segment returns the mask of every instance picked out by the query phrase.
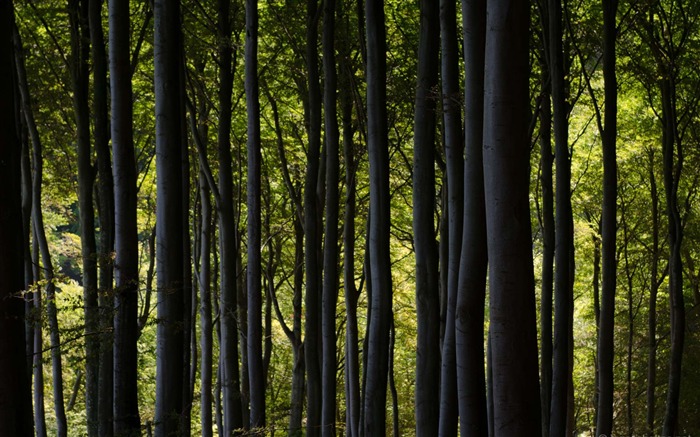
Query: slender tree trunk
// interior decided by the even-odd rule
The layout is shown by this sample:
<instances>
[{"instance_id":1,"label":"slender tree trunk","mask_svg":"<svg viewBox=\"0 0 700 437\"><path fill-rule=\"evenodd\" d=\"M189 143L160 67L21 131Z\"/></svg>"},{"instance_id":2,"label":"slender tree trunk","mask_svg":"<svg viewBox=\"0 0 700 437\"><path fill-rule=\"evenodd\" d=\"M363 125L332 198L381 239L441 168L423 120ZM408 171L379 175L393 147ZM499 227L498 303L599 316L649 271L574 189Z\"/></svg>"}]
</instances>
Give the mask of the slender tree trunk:
<instances>
[{"instance_id":1,"label":"slender tree trunk","mask_svg":"<svg viewBox=\"0 0 700 437\"><path fill-rule=\"evenodd\" d=\"M100 353L98 375L86 374L86 406L88 417L88 431L91 436L111 437L113 433L113 268L112 253L114 249L114 188L111 159L109 147L110 133L108 98L109 83L107 77L108 65L102 23L102 0L89 0L89 26L91 46L91 54L93 62L94 140L97 158L98 176L97 194L98 198L98 216L100 228L98 254L98 298L100 326ZM125 73L130 76L131 72L128 68ZM129 62L127 53L127 66Z\"/></svg>"},{"instance_id":2,"label":"slender tree trunk","mask_svg":"<svg viewBox=\"0 0 700 437\"><path fill-rule=\"evenodd\" d=\"M210 191L204 173L200 169L199 176L201 211L200 250L200 266L198 280L198 284L200 292L200 318L201 330L200 345L201 349L200 398L200 414L202 437L212 437L213 433L212 408L213 400L212 394L213 366L213 333L211 283L211 244L212 232L211 225L212 217L211 210Z\"/></svg>"},{"instance_id":3,"label":"slender tree trunk","mask_svg":"<svg viewBox=\"0 0 700 437\"><path fill-rule=\"evenodd\" d=\"M116 281L114 305L114 434L118 436L140 436L137 384L138 353L137 349L138 327L138 294L139 284L137 206L137 174L133 138L133 118L130 64L130 19L128 2L110 1L109 6L110 78L112 114L112 144L114 160L115 251L115 276Z\"/></svg>"},{"instance_id":4,"label":"slender tree trunk","mask_svg":"<svg viewBox=\"0 0 700 437\"><path fill-rule=\"evenodd\" d=\"M383 437L386 431L386 403L390 328L392 308L392 286L390 252L389 248L390 232L389 156L388 147L386 84L386 38L385 19L383 2L376 0L370 0L366 2L367 62L367 102L370 197L369 247L372 296L370 301L371 311L368 334L367 363L367 377L364 396L364 435Z\"/></svg>"},{"instance_id":5,"label":"slender tree trunk","mask_svg":"<svg viewBox=\"0 0 700 437\"><path fill-rule=\"evenodd\" d=\"M307 18L306 49L309 98L308 108L308 141L307 170L304 193L305 266L306 270L305 319L305 359L307 374L307 436L312 437L319 436L321 429L322 402L321 337L321 301L320 270L322 265L319 256L320 241L318 231L320 226L317 192L320 162L321 130L321 93L319 81L317 30L320 13L317 0L307 0Z\"/></svg>"},{"instance_id":6,"label":"slender tree trunk","mask_svg":"<svg viewBox=\"0 0 700 437\"><path fill-rule=\"evenodd\" d=\"M337 79L335 49L335 24L336 0L325 0L323 4L323 34L322 41L323 49L324 95L326 178L326 211L323 270L322 309L322 435L326 437L335 436L336 392L337 388L336 375L336 309L338 293L338 252L339 200L339 132L337 116Z\"/></svg>"},{"instance_id":7,"label":"slender tree trunk","mask_svg":"<svg viewBox=\"0 0 700 437\"><path fill-rule=\"evenodd\" d=\"M37 437L46 437L47 435L45 412L44 380L43 351L43 337L42 320L43 308L41 292L42 291L38 283L41 279L39 256L39 247L36 229L33 229L33 249L32 253L33 269L33 276L36 287L33 300L34 322L33 367L34 384L33 388L34 412L34 422Z\"/></svg>"},{"instance_id":8,"label":"slender tree trunk","mask_svg":"<svg viewBox=\"0 0 700 437\"><path fill-rule=\"evenodd\" d=\"M528 117L529 108L528 89L529 64L528 59L528 43L529 5L523 2L507 1L489 1L487 7L487 27L485 55L484 176L488 251L490 263L490 335L493 376L493 414L494 426L499 435L539 435L541 431L533 268L528 198L529 162Z\"/></svg>"},{"instance_id":9,"label":"slender tree trunk","mask_svg":"<svg viewBox=\"0 0 700 437\"><path fill-rule=\"evenodd\" d=\"M256 435L265 435L262 430L265 426L265 384L262 361L262 330L261 247L261 164L260 113L258 75L258 0L246 0L245 85L248 120L247 149L248 163L247 197L248 217L247 223L248 241L247 291L248 307L248 338L247 347L250 390L250 426L252 430L258 429Z\"/></svg>"},{"instance_id":10,"label":"slender tree trunk","mask_svg":"<svg viewBox=\"0 0 700 437\"><path fill-rule=\"evenodd\" d=\"M555 236L553 174L552 170L554 158L552 151L552 121L550 87L544 84L549 83L549 73L543 61L542 81L543 85L542 104L540 112L540 163L541 170L540 181L542 188L542 218L543 252L542 259L540 315L541 334L541 360L540 371L541 377L542 433L543 437L549 436L550 415L552 388L552 313L554 270Z\"/></svg>"},{"instance_id":11,"label":"slender tree trunk","mask_svg":"<svg viewBox=\"0 0 700 437\"><path fill-rule=\"evenodd\" d=\"M394 315L392 312L392 318L390 328L389 375L389 387L391 395L392 409L392 437L400 437L399 418L399 413L398 394L396 386L394 366L395 358L395 349L396 333L394 319Z\"/></svg>"},{"instance_id":12,"label":"slender tree trunk","mask_svg":"<svg viewBox=\"0 0 700 437\"><path fill-rule=\"evenodd\" d=\"M614 387L613 376L615 299L616 281L616 230L617 178L616 148L617 126L617 82L615 70L615 49L617 0L603 0L604 39L603 58L605 93L604 129L602 133L603 149L603 174L602 239L602 280L600 322L598 337L598 353L599 383L597 392L599 393L596 427L596 435L611 435L613 420L613 395Z\"/></svg>"},{"instance_id":13,"label":"slender tree trunk","mask_svg":"<svg viewBox=\"0 0 700 437\"><path fill-rule=\"evenodd\" d=\"M552 385L549 432L552 437L566 434L567 418L569 368L569 309L572 301L571 288L569 248L573 240L573 230L570 226L572 212L570 188L571 172L571 163L569 154L567 109L563 46L562 15L562 0L549 0L548 7L549 29L549 67L551 82L556 169L556 200L555 243L554 312L554 335L552 373Z\"/></svg>"},{"instance_id":14,"label":"slender tree trunk","mask_svg":"<svg viewBox=\"0 0 700 437\"><path fill-rule=\"evenodd\" d=\"M664 78L662 82L663 121L664 125L663 134L663 152L664 186L666 197L666 208L668 220L669 266L669 288L671 316L671 347L666 407L662 428L662 435L675 435L679 433L678 429L680 388L683 352L685 336L685 312L683 292L683 274L681 254L681 247L683 236L683 227L678 202L678 187L683 165L683 149L678 133L678 117L676 109L676 91L675 84L676 78Z\"/></svg>"},{"instance_id":15,"label":"slender tree trunk","mask_svg":"<svg viewBox=\"0 0 700 437\"><path fill-rule=\"evenodd\" d=\"M22 289L24 280L23 257L17 255L23 253L22 228L21 173L21 147L17 137L15 118L16 114L13 63L12 31L14 26L12 2L3 2L0 6L0 93L3 97L0 101L0 117L3 121L0 131L0 204L3 205L0 214L0 296L0 349L0 435L23 437L33 436L31 393L30 379L27 367L24 322L24 300L17 297Z\"/></svg>"},{"instance_id":16,"label":"slender tree trunk","mask_svg":"<svg viewBox=\"0 0 700 437\"><path fill-rule=\"evenodd\" d=\"M440 414L439 435L449 437L457 434L458 413L455 333L455 319L463 224L463 153L461 121L459 74L459 54L456 21L456 0L440 0L441 67L442 89L442 101L444 128L444 143L447 174L447 201L448 239L446 243L448 247L447 270L447 305L445 331L442 353L440 387Z\"/></svg>"},{"instance_id":17,"label":"slender tree trunk","mask_svg":"<svg viewBox=\"0 0 700 437\"><path fill-rule=\"evenodd\" d=\"M434 322L440 319L440 305L437 250L434 227L435 197L435 168L436 100L433 93L438 84L439 47L439 1L424 0L420 2L421 8L421 23L418 53L418 72L414 115L413 216L414 243L416 255L416 286L417 336L415 405L416 435L430 437L437 435L439 424L440 398L440 324Z\"/></svg>"},{"instance_id":18,"label":"slender tree trunk","mask_svg":"<svg viewBox=\"0 0 700 437\"><path fill-rule=\"evenodd\" d=\"M183 389L182 384L182 364L184 355L183 334L183 238L182 219L183 211L181 150L182 142L180 126L184 123L180 106L180 67L181 63L180 4L178 0L156 0L154 7L155 30L155 78L156 112L157 219L156 245L158 249L156 253L157 263L158 316L156 354L156 391L155 436L162 437L180 434Z\"/></svg>"},{"instance_id":19,"label":"slender tree trunk","mask_svg":"<svg viewBox=\"0 0 700 437\"><path fill-rule=\"evenodd\" d=\"M97 384L99 373L99 363L100 351L98 334L100 325L98 309L97 258L93 197L94 171L91 164L90 133L90 110L88 105L90 36L88 32L88 0L69 0L68 4L71 32L71 45L72 61L71 70L73 90L73 102L77 134L78 164L78 192L80 229L82 254L85 325L86 371L86 404L90 434L95 435L97 428Z\"/></svg>"},{"instance_id":20,"label":"slender tree trunk","mask_svg":"<svg viewBox=\"0 0 700 437\"><path fill-rule=\"evenodd\" d=\"M230 5L231 0L218 0L217 7L219 39L219 122L218 131L219 185L220 195L217 203L219 222L221 289L220 303L221 357L220 363L224 369L219 374L223 399L223 430L225 435L229 436L243 425L240 381L238 327L238 298L236 257L237 259L236 223L233 204L234 199L231 145L231 101L233 77Z\"/></svg>"},{"instance_id":21,"label":"slender tree trunk","mask_svg":"<svg viewBox=\"0 0 700 437\"><path fill-rule=\"evenodd\" d=\"M461 435L488 435L484 358L484 314L487 267L488 261L484 196L483 152L484 88L484 58L486 19L486 0L464 0L462 4L464 36L464 53L466 65L481 67L465 69L465 144L463 229L456 315L456 355L460 426Z\"/></svg>"}]
</instances>

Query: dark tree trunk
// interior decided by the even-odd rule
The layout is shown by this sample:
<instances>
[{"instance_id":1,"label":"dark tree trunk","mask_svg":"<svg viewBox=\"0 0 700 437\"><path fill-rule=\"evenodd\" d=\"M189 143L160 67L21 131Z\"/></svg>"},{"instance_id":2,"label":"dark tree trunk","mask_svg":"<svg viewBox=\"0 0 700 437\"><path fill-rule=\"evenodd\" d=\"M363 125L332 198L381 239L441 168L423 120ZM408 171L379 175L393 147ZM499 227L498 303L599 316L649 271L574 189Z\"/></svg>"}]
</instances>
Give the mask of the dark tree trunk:
<instances>
[{"instance_id":1,"label":"dark tree trunk","mask_svg":"<svg viewBox=\"0 0 700 437\"><path fill-rule=\"evenodd\" d=\"M34 415L34 422L37 437L46 437L47 435L45 412L44 377L43 354L43 338L41 318L43 311L41 289L38 285L33 298L34 324L33 365L34 387L33 385ZM36 235L36 228L33 232L32 254L34 284L37 283L41 278L39 258L39 251L38 239Z\"/></svg>"},{"instance_id":2,"label":"dark tree trunk","mask_svg":"<svg viewBox=\"0 0 700 437\"><path fill-rule=\"evenodd\" d=\"M306 430L309 437L320 436L322 407L321 332L321 294L320 273L322 265L319 254L320 240L318 231L320 227L317 192L320 162L321 130L321 93L319 81L317 30L320 13L317 0L307 0L306 55L309 97L308 102L308 139L307 170L304 193L305 266L306 270L305 317L305 359L307 374L307 419Z\"/></svg>"},{"instance_id":3,"label":"dark tree trunk","mask_svg":"<svg viewBox=\"0 0 700 437\"><path fill-rule=\"evenodd\" d=\"M457 386L461 435L484 435L488 434L484 358L484 316L487 267L488 261L484 196L483 150L484 57L486 20L486 0L465 0L462 4L464 35L464 55L466 64L479 67L465 69L465 151L464 174L464 196L462 250L460 263L455 326L456 342Z\"/></svg>"},{"instance_id":4,"label":"dark tree trunk","mask_svg":"<svg viewBox=\"0 0 700 437\"><path fill-rule=\"evenodd\" d=\"M544 84L549 83L549 73L546 69L546 63L542 62L543 69L542 78L543 90L540 114L540 180L542 192L541 230L543 237L543 246L541 284L540 314L541 336L541 363L540 367L541 383L542 433L543 437L549 436L550 413L552 390L552 316L554 270L555 236L553 174L552 133L552 121L550 87Z\"/></svg>"},{"instance_id":5,"label":"dark tree trunk","mask_svg":"<svg viewBox=\"0 0 700 437\"><path fill-rule=\"evenodd\" d=\"M108 98L109 83L107 79L108 65L102 23L102 0L89 0L89 23L91 55L93 64L94 145L97 157L98 177L97 186L99 231L98 262L98 303L100 307L100 348L99 375L86 375L86 407L88 418L88 433L93 436L111 434L111 430L102 429L106 434L100 434L99 420L109 423L112 415L112 363L106 363L108 357L111 362L112 336L104 333L112 331L111 303L109 298L112 294L113 268L111 257L114 247L114 189L110 151L109 147L110 133ZM104 402L104 406L100 409L100 397ZM109 374L102 369L103 365L109 370ZM108 381L101 380L108 375ZM99 393L106 389L106 393Z\"/></svg>"},{"instance_id":6,"label":"dark tree trunk","mask_svg":"<svg viewBox=\"0 0 700 437\"><path fill-rule=\"evenodd\" d=\"M109 147L110 133L108 98L109 83L107 77L108 65L102 23L102 0L89 0L89 27L93 65L94 139L98 171L98 182L97 186L99 231L98 264L99 271L98 280L98 297L100 325L100 354L98 375L86 374L86 406L88 418L88 431L91 436L111 437L113 433L113 345L112 341L113 315L113 270L112 253L114 249L114 188L111 159ZM127 50L127 67L129 67L129 54ZM130 77L131 72L128 68L125 73Z\"/></svg>"},{"instance_id":7,"label":"dark tree trunk","mask_svg":"<svg viewBox=\"0 0 700 437\"><path fill-rule=\"evenodd\" d=\"M678 188L684 160L683 147L678 132L678 118L676 102L676 77L662 79L662 95L663 111L662 115L663 125L663 154L664 186L666 197L666 208L668 221L669 265L669 283L671 330L671 345L666 408L662 428L662 435L675 435L679 433L678 429L681 369L685 336L685 310L683 292L683 274L681 254L681 247L683 236L683 227L678 202Z\"/></svg>"},{"instance_id":8,"label":"dark tree trunk","mask_svg":"<svg viewBox=\"0 0 700 437\"><path fill-rule=\"evenodd\" d=\"M262 429L265 425L265 384L262 359L262 325L261 252L261 161L260 112L258 77L258 0L246 0L245 84L248 122L247 143L248 171L247 188L247 203L248 217L247 222L248 244L247 287L248 313L248 336L247 347L250 390L250 427L254 430L259 429L257 435L264 435Z\"/></svg>"},{"instance_id":9,"label":"dark tree trunk","mask_svg":"<svg viewBox=\"0 0 700 437\"><path fill-rule=\"evenodd\" d=\"M24 301L18 296L24 285L23 264L23 245L20 161L21 147L17 137L15 121L16 109L14 100L15 90L12 38L13 22L12 1L0 4L0 93L3 97L0 101L0 118L4 121L0 131L0 202L3 206L0 212L0 292L0 345L0 435L23 437L33 437L32 411L30 379L27 367L24 325Z\"/></svg>"},{"instance_id":10,"label":"dark tree trunk","mask_svg":"<svg viewBox=\"0 0 700 437\"><path fill-rule=\"evenodd\" d=\"M440 305L437 251L434 227L435 197L435 168L436 100L433 93L438 84L439 47L439 2L432 0L422 0L421 5L421 23L418 53L418 73L414 117L413 216L414 243L416 255L416 285L417 337L415 405L416 435L426 437L436 436L438 432L440 403L440 324L435 322L440 319Z\"/></svg>"},{"instance_id":11,"label":"dark tree trunk","mask_svg":"<svg viewBox=\"0 0 700 437\"><path fill-rule=\"evenodd\" d=\"M390 326L392 309L392 286L390 252L389 248L390 232L389 156L388 147L386 84L386 36L384 6L382 1L370 0L366 4L367 62L367 98L368 144L370 190L369 257L369 275L371 279L372 295L368 302L371 307L371 314L369 320L367 356L367 377L364 395L364 435L383 437L386 431L386 404Z\"/></svg>"},{"instance_id":12,"label":"dark tree trunk","mask_svg":"<svg viewBox=\"0 0 700 437\"><path fill-rule=\"evenodd\" d=\"M562 0L548 0L549 34L549 70L550 74L553 115L553 127L555 147L556 175L555 263L556 267L554 282L554 334L552 372L552 384L549 432L551 436L566 435L569 373L569 310L572 300L570 284L570 255L569 248L573 240L573 229L570 225L572 215L570 187L571 173L568 139L568 128L563 43L562 16Z\"/></svg>"},{"instance_id":13,"label":"dark tree trunk","mask_svg":"<svg viewBox=\"0 0 700 437\"><path fill-rule=\"evenodd\" d=\"M323 437L335 437L336 393L337 388L336 377L336 309L338 293L338 259L339 193L339 132L337 116L337 81L335 47L335 22L336 4L335 0L325 0L323 4L323 35L322 39L323 51L325 138L326 213L323 268L322 313L322 414L321 421Z\"/></svg>"},{"instance_id":14,"label":"dark tree trunk","mask_svg":"<svg viewBox=\"0 0 700 437\"><path fill-rule=\"evenodd\" d=\"M219 183L219 196L214 195L217 203L219 222L220 263L221 279L220 313L221 347L221 365L223 370L220 375L221 386L223 398L223 431L227 437L243 425L240 381L238 328L237 317L238 300L236 259L237 255L236 226L233 203L234 199L231 146L231 116L233 75L230 6L231 0L219 0L217 4L219 49L219 120L218 133ZM212 191L216 191L212 185Z\"/></svg>"},{"instance_id":15,"label":"dark tree trunk","mask_svg":"<svg viewBox=\"0 0 700 437\"><path fill-rule=\"evenodd\" d=\"M528 43L529 5L523 2L507 1L488 2L485 57L484 178L490 283L490 334L493 380L493 413L494 427L500 435L539 435L541 431L533 268L528 197L529 164L528 115L529 110L528 87L529 68L528 57Z\"/></svg>"},{"instance_id":16,"label":"dark tree trunk","mask_svg":"<svg viewBox=\"0 0 700 437\"><path fill-rule=\"evenodd\" d=\"M614 388L613 375L615 295L616 285L616 238L617 174L616 151L617 123L617 82L615 70L615 58L616 22L617 0L603 0L604 39L603 60L605 94L604 129L602 133L603 151L603 174L602 237L602 280L600 322L598 337L598 353L599 383L597 392L599 392L596 427L596 435L611 435L613 423L613 396Z\"/></svg>"},{"instance_id":17,"label":"dark tree trunk","mask_svg":"<svg viewBox=\"0 0 700 437\"><path fill-rule=\"evenodd\" d=\"M88 0L68 0L68 7L70 22L71 53L72 59L71 67L73 102L77 134L78 186L79 216L83 270L82 284L84 296L86 367L86 405L88 417L88 425L91 435L95 435L97 424L97 383L99 375L99 364L100 350L98 333L100 328L98 302L97 265L93 197L94 171L91 162L90 131L90 111L88 102L89 82L89 70L88 63L90 51L90 36L88 30Z\"/></svg>"},{"instance_id":18,"label":"dark tree trunk","mask_svg":"<svg viewBox=\"0 0 700 437\"><path fill-rule=\"evenodd\" d=\"M441 67L442 89L442 102L444 129L444 144L447 179L447 200L448 240L443 243L448 245L448 254L446 266L447 274L447 307L444 339L442 349L440 388L440 412L439 435L449 437L457 434L458 411L455 330L455 319L463 224L463 145L461 119L461 110L459 78L459 55L456 20L456 0L440 0Z\"/></svg>"},{"instance_id":19,"label":"dark tree trunk","mask_svg":"<svg viewBox=\"0 0 700 437\"><path fill-rule=\"evenodd\" d=\"M200 252L200 266L198 278L198 285L200 292L200 320L201 330L200 337L201 359L200 388L201 392L200 401L200 414L202 437L212 437L213 433L212 407L213 401L212 383L213 379L213 330L211 284L211 242L213 233L211 227L212 216L211 209L210 190L203 171L199 172L199 191L201 207Z\"/></svg>"},{"instance_id":20,"label":"dark tree trunk","mask_svg":"<svg viewBox=\"0 0 700 437\"><path fill-rule=\"evenodd\" d=\"M183 289L184 285L183 262L183 233L182 222L183 210L181 149L183 144L180 126L184 124L180 93L181 63L180 2L171 0L156 0L154 7L155 29L155 44L154 48L156 111L157 228L156 238L158 307L158 316L156 354L156 391L155 436L162 437L180 434L183 391L182 379L184 351L183 338Z\"/></svg>"},{"instance_id":21,"label":"dark tree trunk","mask_svg":"<svg viewBox=\"0 0 700 437\"><path fill-rule=\"evenodd\" d=\"M137 206L137 174L133 138L133 118L130 64L130 19L128 2L110 1L109 8L110 86L111 90L112 142L114 161L115 257L114 340L114 434L120 436L140 436L140 423L138 405L137 380L138 354L137 348L138 328L138 294L139 284Z\"/></svg>"}]
</instances>

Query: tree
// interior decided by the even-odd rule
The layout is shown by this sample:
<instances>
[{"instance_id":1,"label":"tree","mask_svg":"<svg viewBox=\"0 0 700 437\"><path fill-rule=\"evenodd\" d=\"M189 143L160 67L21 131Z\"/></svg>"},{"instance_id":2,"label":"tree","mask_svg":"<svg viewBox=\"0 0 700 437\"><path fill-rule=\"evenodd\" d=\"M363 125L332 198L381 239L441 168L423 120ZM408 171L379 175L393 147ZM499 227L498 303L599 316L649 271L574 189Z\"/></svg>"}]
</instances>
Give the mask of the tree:
<instances>
[{"instance_id":1,"label":"tree","mask_svg":"<svg viewBox=\"0 0 700 437\"><path fill-rule=\"evenodd\" d=\"M457 293L455 330L456 339L457 391L459 404L460 428L462 435L487 435L487 419L484 356L484 317L486 282L488 258L484 196L483 142L484 98L484 59L486 19L486 0L464 0L462 4L464 39L464 56L466 65L476 67L465 69L465 128L464 195L462 244Z\"/></svg>"},{"instance_id":2,"label":"tree","mask_svg":"<svg viewBox=\"0 0 700 437\"><path fill-rule=\"evenodd\" d=\"M336 309L338 293L338 237L339 215L339 134L337 115L337 99L336 95L337 79L335 49L335 24L336 4L335 0L325 0L323 8L323 35L322 39L323 53L325 125L326 187L326 212L323 267L322 312L322 410L321 424L323 436L335 436L336 398L336 375L337 369L336 350Z\"/></svg>"},{"instance_id":3,"label":"tree","mask_svg":"<svg viewBox=\"0 0 700 437\"><path fill-rule=\"evenodd\" d=\"M602 279L600 325L598 337L599 393L597 414L596 433L608 435L612 433L613 417L613 390L614 325L616 280L616 241L617 221L616 217L617 195L617 166L616 149L617 127L617 80L615 70L616 56L615 52L617 0L603 0L604 37L603 48L603 62L605 89L605 101L604 124L601 131L603 143L603 199L601 227L602 231Z\"/></svg>"},{"instance_id":4,"label":"tree","mask_svg":"<svg viewBox=\"0 0 700 437\"><path fill-rule=\"evenodd\" d=\"M436 102L432 94L438 83L439 29L439 3L431 0L421 1L421 23L418 53L418 67L415 103L414 130L413 197L413 223L416 266L416 291L417 335L415 403L416 407L416 436L434 436L438 433L440 403L439 399L440 361L439 324L434 323L440 316L438 285L437 247L434 232L435 188L435 139L436 119L435 114Z\"/></svg>"},{"instance_id":5,"label":"tree","mask_svg":"<svg viewBox=\"0 0 700 437\"><path fill-rule=\"evenodd\" d=\"M495 430L504 435L538 435L541 431L535 316L534 286L528 201L528 77L529 69L527 44L528 38L529 11L527 3L512 1L489 1L487 5L486 45L485 50L484 177L490 293L490 336L493 379L493 417Z\"/></svg>"},{"instance_id":6,"label":"tree","mask_svg":"<svg viewBox=\"0 0 700 437\"><path fill-rule=\"evenodd\" d=\"M184 232L181 219L183 210L181 153L182 141L180 127L183 123L180 96L180 64L182 60L180 26L180 1L159 0L154 3L155 35L155 53L156 136L157 198L157 230L156 234L158 285L158 313L156 363L156 436L177 435L180 431L180 414L182 407L182 366L172 363L183 363L183 255L182 238Z\"/></svg>"},{"instance_id":7,"label":"tree","mask_svg":"<svg viewBox=\"0 0 700 437\"><path fill-rule=\"evenodd\" d=\"M4 97L0 102L0 116L5 121L0 129L0 201L3 207L0 213L0 245L4 248L0 253L0 329L3 334L0 338L0 399L0 435L31 437L33 432L30 379L28 373L25 354L24 317L24 302L19 296L23 286L23 257L17 255L23 253L20 172L20 144L18 140L15 121L16 114L13 64L12 30L14 26L12 1L0 4L0 88Z\"/></svg>"},{"instance_id":8,"label":"tree","mask_svg":"<svg viewBox=\"0 0 700 437\"><path fill-rule=\"evenodd\" d=\"M385 18L383 2L375 0L370 0L365 3L366 13L367 57L366 76L367 84L368 153L370 166L369 271L372 289L370 305L371 309L368 326L367 373L364 394L364 435L385 436L386 402L390 327L392 315L392 285L390 253L389 249L390 229L389 167L386 95L386 39Z\"/></svg>"},{"instance_id":9,"label":"tree","mask_svg":"<svg viewBox=\"0 0 700 437\"><path fill-rule=\"evenodd\" d=\"M114 329L114 435L127 436L140 434L137 388L138 353L136 341L138 337L138 294L139 282L137 212L137 176L133 140L133 120L130 53L130 26L129 3L125 1L110 1L109 6L109 28L111 104L111 133L114 161L115 241L115 271L116 275Z\"/></svg>"},{"instance_id":10,"label":"tree","mask_svg":"<svg viewBox=\"0 0 700 437\"><path fill-rule=\"evenodd\" d=\"M250 427L256 432L263 432L254 430L265 427L265 382L262 359L262 334L261 239L262 224L261 219L261 174L260 113L258 75L258 7L257 0L246 0L246 11L245 86L248 120L247 149L248 155L247 205L248 209L248 264L247 268L248 300L248 338L247 347L250 388Z\"/></svg>"}]
</instances>

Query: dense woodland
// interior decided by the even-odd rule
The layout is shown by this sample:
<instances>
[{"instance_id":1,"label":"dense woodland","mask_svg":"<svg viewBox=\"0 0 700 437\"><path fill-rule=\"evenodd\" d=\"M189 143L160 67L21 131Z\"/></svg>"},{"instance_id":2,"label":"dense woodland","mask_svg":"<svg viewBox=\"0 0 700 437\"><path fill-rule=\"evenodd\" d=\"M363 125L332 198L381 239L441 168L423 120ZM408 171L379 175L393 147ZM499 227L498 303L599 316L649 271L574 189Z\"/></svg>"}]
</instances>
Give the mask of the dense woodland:
<instances>
[{"instance_id":1,"label":"dense woodland","mask_svg":"<svg viewBox=\"0 0 700 437\"><path fill-rule=\"evenodd\" d=\"M700 2L692 0L311 0L0 0L0 437L254 435L325 436L525 436L700 435L700 18Z\"/></svg>"}]
</instances>

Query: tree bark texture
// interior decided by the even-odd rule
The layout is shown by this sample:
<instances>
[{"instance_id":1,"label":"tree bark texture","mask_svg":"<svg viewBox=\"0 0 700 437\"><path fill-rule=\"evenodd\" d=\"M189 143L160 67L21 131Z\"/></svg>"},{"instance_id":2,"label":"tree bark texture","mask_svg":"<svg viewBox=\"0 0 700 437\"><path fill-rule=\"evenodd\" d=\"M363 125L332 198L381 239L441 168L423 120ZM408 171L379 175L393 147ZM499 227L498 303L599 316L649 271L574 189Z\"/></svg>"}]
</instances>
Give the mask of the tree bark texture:
<instances>
[{"instance_id":1,"label":"tree bark texture","mask_svg":"<svg viewBox=\"0 0 700 437\"><path fill-rule=\"evenodd\" d=\"M493 419L498 435L508 436L525 435L539 435L541 431L533 268L528 196L529 141L528 136L529 107L528 90L529 65L528 60L528 41L529 7L527 3L515 1L489 1L487 7L487 26L485 56L484 177L487 229L488 257L490 261L490 336L492 360Z\"/></svg>"},{"instance_id":2,"label":"tree bark texture","mask_svg":"<svg viewBox=\"0 0 700 437\"><path fill-rule=\"evenodd\" d=\"M439 1L423 0L421 4L421 23L418 53L418 73L414 114L413 213L414 244L416 255L416 301L417 323L416 380L415 398L416 436L437 436L439 423L440 399L440 324L434 322L440 318L439 286L437 252L434 227L435 195L435 173L436 101L434 94L438 81L440 24L439 19Z\"/></svg>"}]
</instances>

